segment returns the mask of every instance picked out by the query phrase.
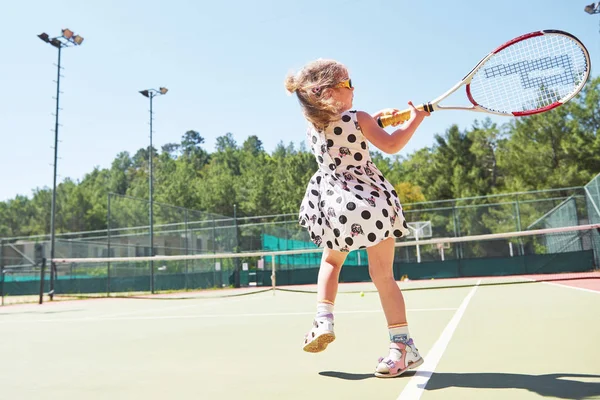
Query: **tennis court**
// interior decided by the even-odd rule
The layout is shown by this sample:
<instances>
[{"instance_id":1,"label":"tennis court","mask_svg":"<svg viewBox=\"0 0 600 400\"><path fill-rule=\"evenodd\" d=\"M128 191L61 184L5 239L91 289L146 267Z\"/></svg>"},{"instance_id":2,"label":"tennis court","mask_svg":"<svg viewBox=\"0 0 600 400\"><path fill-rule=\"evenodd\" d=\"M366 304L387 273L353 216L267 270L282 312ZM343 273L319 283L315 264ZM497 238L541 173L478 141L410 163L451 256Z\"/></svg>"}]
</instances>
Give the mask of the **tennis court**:
<instances>
[{"instance_id":1,"label":"tennis court","mask_svg":"<svg viewBox=\"0 0 600 400\"><path fill-rule=\"evenodd\" d=\"M314 285L289 286L275 291L252 288L124 298L109 298L13 305L0 309L2 369L0 384L3 399L148 399L181 398L220 399L319 398L342 399L530 399L541 398L574 399L600 399L600 319L600 272L537 276L477 278L399 282L406 299L411 332L426 362L416 371L394 379L376 379L372 374L378 356L387 354L387 328L376 291L371 283L342 283L336 305L336 340L324 353L310 354L301 350L303 336L311 324L315 305Z\"/></svg>"}]
</instances>

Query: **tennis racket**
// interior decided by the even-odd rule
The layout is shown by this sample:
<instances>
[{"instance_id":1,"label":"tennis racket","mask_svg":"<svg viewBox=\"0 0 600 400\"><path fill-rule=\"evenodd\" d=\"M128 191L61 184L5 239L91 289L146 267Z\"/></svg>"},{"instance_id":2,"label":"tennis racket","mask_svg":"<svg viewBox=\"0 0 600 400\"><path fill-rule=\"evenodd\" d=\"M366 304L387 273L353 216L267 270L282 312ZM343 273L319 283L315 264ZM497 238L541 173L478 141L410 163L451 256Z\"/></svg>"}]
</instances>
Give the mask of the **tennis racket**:
<instances>
[{"instance_id":1,"label":"tennis racket","mask_svg":"<svg viewBox=\"0 0 600 400\"><path fill-rule=\"evenodd\" d=\"M591 68L589 53L581 41L569 33L557 30L542 30L520 36L500 46L486 56L459 82L449 90L434 100L415 107L430 112L441 110L463 110L510 116L525 116L545 112L557 107L572 99L584 86L589 76ZM445 106L438 104L464 85L470 104L465 106ZM382 128L397 123L402 123L410 118L410 110L406 109L394 115L384 115L378 118L378 123Z\"/></svg>"}]
</instances>

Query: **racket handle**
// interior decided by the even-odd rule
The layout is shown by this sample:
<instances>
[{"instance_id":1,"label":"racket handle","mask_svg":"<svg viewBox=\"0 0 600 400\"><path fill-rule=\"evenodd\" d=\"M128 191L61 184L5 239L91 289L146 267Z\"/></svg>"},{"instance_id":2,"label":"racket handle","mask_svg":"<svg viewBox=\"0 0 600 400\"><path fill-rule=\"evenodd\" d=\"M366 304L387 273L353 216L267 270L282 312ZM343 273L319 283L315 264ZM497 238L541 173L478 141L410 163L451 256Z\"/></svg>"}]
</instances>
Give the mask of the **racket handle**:
<instances>
[{"instance_id":1,"label":"racket handle","mask_svg":"<svg viewBox=\"0 0 600 400\"><path fill-rule=\"evenodd\" d=\"M383 115L377 119L378 124L382 129L395 123L402 123L410 119L410 109L406 109L394 115ZM421 110L425 109L426 105L424 104L415 107L416 109Z\"/></svg>"}]
</instances>

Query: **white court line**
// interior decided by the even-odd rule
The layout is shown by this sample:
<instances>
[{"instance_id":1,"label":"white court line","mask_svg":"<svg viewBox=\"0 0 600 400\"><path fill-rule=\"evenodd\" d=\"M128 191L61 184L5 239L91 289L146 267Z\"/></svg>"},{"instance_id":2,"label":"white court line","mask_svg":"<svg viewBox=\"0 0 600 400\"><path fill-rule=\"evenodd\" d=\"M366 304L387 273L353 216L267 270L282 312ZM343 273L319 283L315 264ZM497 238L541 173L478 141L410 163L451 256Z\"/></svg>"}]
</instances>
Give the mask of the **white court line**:
<instances>
[{"instance_id":1,"label":"white court line","mask_svg":"<svg viewBox=\"0 0 600 400\"><path fill-rule=\"evenodd\" d=\"M158 312L178 310L182 309L206 306L212 305L220 302L224 298L218 298L210 301L204 301L200 303L189 304L170 307L152 308L138 310L128 311L117 313L104 314L88 317L84 317L76 319L58 319L54 320L50 319L28 320L0 320L0 324L10 322L16 322L20 321L25 322L48 322L57 321L66 322L83 321L107 319L108 320L123 316L139 314L144 314ZM248 298L241 298L234 298L227 302L227 304L248 300ZM9 313L3 314L4 316L15 315L21 315L16 312L14 313ZM260 297L251 297L255 299Z\"/></svg>"},{"instance_id":2,"label":"white court line","mask_svg":"<svg viewBox=\"0 0 600 400\"><path fill-rule=\"evenodd\" d=\"M191 319L220 318L237 318L260 317L285 316L314 315L316 311L308 312L291 312L269 313L256 313L234 314L210 314L188 315L143 316L123 317L94 317L74 319L41 319L19 320L10 320L0 321L0 324L7 323L19 323L54 322L62 323L67 322L92 322L115 321L153 320ZM375 310L365 310L337 311L336 314L349 314L372 313L382 313L381 309ZM456 311L456 308L432 308L430 309L409 309L406 311L413 312L451 311Z\"/></svg>"},{"instance_id":3,"label":"white court line","mask_svg":"<svg viewBox=\"0 0 600 400\"><path fill-rule=\"evenodd\" d=\"M536 281L536 282L554 286L581 291L590 293L599 294L600 294L600 291L592 290L593 289L582 288L565 285L559 283L542 281Z\"/></svg>"},{"instance_id":4,"label":"white court line","mask_svg":"<svg viewBox=\"0 0 600 400\"><path fill-rule=\"evenodd\" d=\"M569 289L577 290L596 294L600 294L600 291L593 290L589 289L570 286L554 282L543 281L525 277L522 279L524 279L529 282L537 283L541 283L549 285L561 287Z\"/></svg>"},{"instance_id":5,"label":"white court line","mask_svg":"<svg viewBox=\"0 0 600 400\"><path fill-rule=\"evenodd\" d=\"M447 347L453 334L461 319L471 299L475 293L481 281L480 279L467 295L446 327L428 354L424 357L425 361L408 383L397 399L398 400L418 400L421 396L428 382Z\"/></svg>"},{"instance_id":6,"label":"white court line","mask_svg":"<svg viewBox=\"0 0 600 400\"><path fill-rule=\"evenodd\" d=\"M185 305L145 308L137 310L132 310L114 313L101 314L90 317L84 317L80 320L92 318L93 319L100 318L109 318L128 315L139 314L145 314L149 313L173 310L177 310L189 308L200 307L219 303L224 300L228 300L225 304L233 303L249 299L241 295L241 297L219 298L208 299L206 298L200 302L188 303L187 301ZM9 311L5 313L0 313L0 316L5 316L20 315L19 309L14 312ZM66 303L53 303L52 306L61 306L68 307L72 305ZM46 309L36 308L34 312L39 310L41 314L45 313ZM253 299L262 298L257 296L252 296ZM98 299L102 301L106 299ZM68 309L65 311L73 311ZM78 311L82 310L80 307ZM114 298L110 298L111 301Z\"/></svg>"},{"instance_id":7,"label":"white court line","mask_svg":"<svg viewBox=\"0 0 600 400\"><path fill-rule=\"evenodd\" d=\"M225 298L218 298L213 300L194 303L195 304L189 304L170 307L155 308L145 309L134 311L129 311L117 313L107 314L91 317L81 318L84 319L110 319L114 317L139 314L145 314L149 313L183 309L190 308L199 307L203 306L210 305L221 302ZM248 300L248 298L243 298L239 297L231 299L226 303L233 303L245 300ZM252 298L256 299L261 297L252 296Z\"/></svg>"}]
</instances>

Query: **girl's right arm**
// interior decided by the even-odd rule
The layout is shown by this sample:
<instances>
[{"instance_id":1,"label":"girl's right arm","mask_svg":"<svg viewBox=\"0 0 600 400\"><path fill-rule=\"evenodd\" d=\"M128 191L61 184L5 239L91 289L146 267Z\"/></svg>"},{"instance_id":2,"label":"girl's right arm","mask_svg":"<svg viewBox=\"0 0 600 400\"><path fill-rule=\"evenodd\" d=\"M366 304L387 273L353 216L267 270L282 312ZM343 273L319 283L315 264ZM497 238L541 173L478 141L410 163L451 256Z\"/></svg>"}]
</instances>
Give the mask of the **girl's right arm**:
<instances>
[{"instance_id":1,"label":"girl's right arm","mask_svg":"<svg viewBox=\"0 0 600 400\"><path fill-rule=\"evenodd\" d=\"M408 104L411 111L411 116L402 126L390 134L378 125L374 117L365 112L357 111L357 119L363 133L370 142L382 151L389 154L393 154L399 152L408 142L418 127L426 116L430 115L429 112L416 109L410 100Z\"/></svg>"}]
</instances>

